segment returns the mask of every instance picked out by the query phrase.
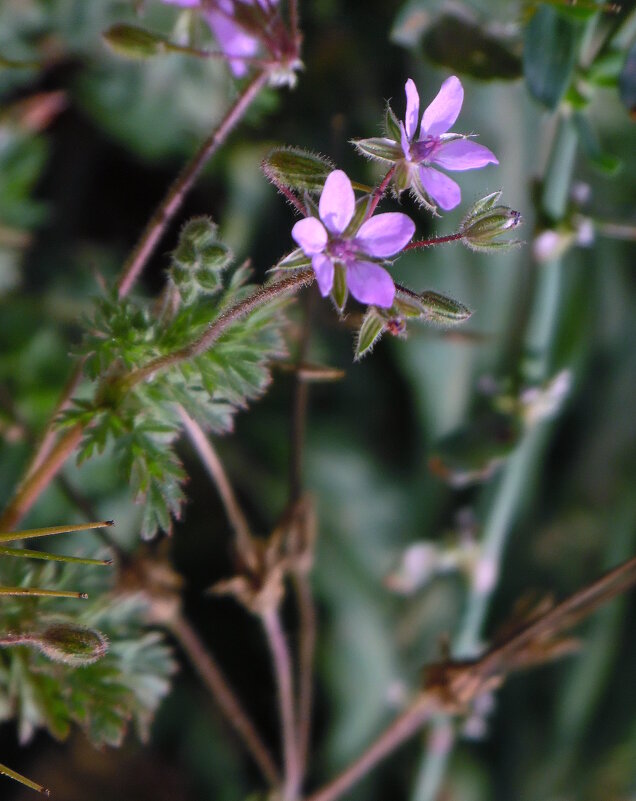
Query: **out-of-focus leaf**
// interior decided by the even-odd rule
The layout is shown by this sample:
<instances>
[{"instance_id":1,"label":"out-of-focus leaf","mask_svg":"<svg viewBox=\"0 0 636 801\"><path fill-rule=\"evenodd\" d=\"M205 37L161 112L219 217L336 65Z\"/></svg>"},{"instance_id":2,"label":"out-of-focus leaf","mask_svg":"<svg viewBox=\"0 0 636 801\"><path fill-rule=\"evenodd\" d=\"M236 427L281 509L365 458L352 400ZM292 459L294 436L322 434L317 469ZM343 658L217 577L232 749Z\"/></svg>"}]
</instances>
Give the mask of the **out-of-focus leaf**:
<instances>
[{"instance_id":1,"label":"out-of-focus leaf","mask_svg":"<svg viewBox=\"0 0 636 801\"><path fill-rule=\"evenodd\" d=\"M425 55L434 62L450 69L455 72L483 80L497 79L513 80L522 76L522 65L520 57L510 48L509 43L489 33L477 24L451 14L443 14L425 32L422 45Z\"/></svg>"},{"instance_id":2,"label":"out-of-focus leaf","mask_svg":"<svg viewBox=\"0 0 636 801\"><path fill-rule=\"evenodd\" d=\"M576 62L582 28L579 24L560 15L551 7L544 6L538 9L526 27L524 38L523 69L528 88L533 97L551 110L555 109L569 86Z\"/></svg>"},{"instance_id":3,"label":"out-of-focus leaf","mask_svg":"<svg viewBox=\"0 0 636 801\"><path fill-rule=\"evenodd\" d=\"M428 10L426 0L413 0L405 4L403 8L399 11L394 23L390 36L391 40L398 44L408 48L414 48L419 42L424 32L430 23L431 19L430 10Z\"/></svg>"},{"instance_id":4,"label":"out-of-focus leaf","mask_svg":"<svg viewBox=\"0 0 636 801\"><path fill-rule=\"evenodd\" d=\"M619 93L621 100L626 107L632 117L636 116L636 41L631 46L627 54L624 65L620 73L618 84L619 86Z\"/></svg>"},{"instance_id":5,"label":"out-of-focus leaf","mask_svg":"<svg viewBox=\"0 0 636 801\"><path fill-rule=\"evenodd\" d=\"M595 132L591 126L587 116L581 113L577 113L574 118L575 123L579 137L579 141L582 149L593 165L602 172L608 175L614 175L618 173L622 167L622 163L620 159L610 154L603 152Z\"/></svg>"}]
</instances>

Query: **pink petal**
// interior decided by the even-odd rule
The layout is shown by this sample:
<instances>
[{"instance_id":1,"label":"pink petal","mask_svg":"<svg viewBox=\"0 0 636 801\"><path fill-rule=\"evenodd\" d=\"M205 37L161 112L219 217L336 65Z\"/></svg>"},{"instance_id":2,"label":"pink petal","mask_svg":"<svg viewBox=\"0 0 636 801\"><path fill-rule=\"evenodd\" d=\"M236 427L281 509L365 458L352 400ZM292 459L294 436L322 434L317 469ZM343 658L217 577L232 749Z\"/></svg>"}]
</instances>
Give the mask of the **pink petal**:
<instances>
[{"instance_id":1,"label":"pink petal","mask_svg":"<svg viewBox=\"0 0 636 801\"><path fill-rule=\"evenodd\" d=\"M403 249L413 236L415 230L415 226L411 219L404 214L392 212L380 214L366 221L360 228L356 236L355 240L363 252L373 257L382 258L394 255Z\"/></svg>"},{"instance_id":2,"label":"pink petal","mask_svg":"<svg viewBox=\"0 0 636 801\"><path fill-rule=\"evenodd\" d=\"M459 139L441 144L434 157L433 162L449 170L459 171L480 168L491 163L495 164L499 163L494 154L486 147L468 139Z\"/></svg>"},{"instance_id":3,"label":"pink petal","mask_svg":"<svg viewBox=\"0 0 636 801\"><path fill-rule=\"evenodd\" d=\"M327 296L332 289L334 278L334 266L331 260L327 257L321 254L317 254L312 257L312 264L320 291L323 297Z\"/></svg>"},{"instance_id":4,"label":"pink petal","mask_svg":"<svg viewBox=\"0 0 636 801\"><path fill-rule=\"evenodd\" d=\"M406 105L405 124L406 133L409 140L413 139L415 135L417 127L419 114L419 96L415 84L412 79L408 79L405 86L406 95L407 101Z\"/></svg>"},{"instance_id":5,"label":"pink petal","mask_svg":"<svg viewBox=\"0 0 636 801\"><path fill-rule=\"evenodd\" d=\"M325 249L328 237L327 233L322 223L314 217L307 217L297 222L292 229L291 233L292 237L296 242L301 247L305 254L309 256L320 253Z\"/></svg>"},{"instance_id":6,"label":"pink petal","mask_svg":"<svg viewBox=\"0 0 636 801\"><path fill-rule=\"evenodd\" d=\"M450 210L456 207L461 201L461 190L457 183L442 173L432 168L420 167L420 179L426 191L435 202L444 210Z\"/></svg>"},{"instance_id":7,"label":"pink petal","mask_svg":"<svg viewBox=\"0 0 636 801\"><path fill-rule=\"evenodd\" d=\"M347 285L354 298L364 304L371 304L386 308L392 305L395 294L395 285L389 273L383 268L378 265L368 262L356 262L347 263Z\"/></svg>"},{"instance_id":8,"label":"pink petal","mask_svg":"<svg viewBox=\"0 0 636 801\"><path fill-rule=\"evenodd\" d=\"M448 131L459 115L463 101L463 89L460 81L456 76L452 76L444 81L437 95L424 112L420 132L420 140L426 136L437 136Z\"/></svg>"},{"instance_id":9,"label":"pink petal","mask_svg":"<svg viewBox=\"0 0 636 801\"><path fill-rule=\"evenodd\" d=\"M327 178L319 202L319 213L322 220L329 231L336 234L342 233L348 225L353 216L355 208L355 195L350 180L342 170L334 170Z\"/></svg>"},{"instance_id":10,"label":"pink petal","mask_svg":"<svg viewBox=\"0 0 636 801\"><path fill-rule=\"evenodd\" d=\"M230 68L235 77L243 77L248 71L248 64L242 59L252 57L258 52L259 42L257 38L247 33L224 13L213 11L208 11L205 16L221 50L227 57L234 56L238 58L229 58L229 64Z\"/></svg>"}]
</instances>

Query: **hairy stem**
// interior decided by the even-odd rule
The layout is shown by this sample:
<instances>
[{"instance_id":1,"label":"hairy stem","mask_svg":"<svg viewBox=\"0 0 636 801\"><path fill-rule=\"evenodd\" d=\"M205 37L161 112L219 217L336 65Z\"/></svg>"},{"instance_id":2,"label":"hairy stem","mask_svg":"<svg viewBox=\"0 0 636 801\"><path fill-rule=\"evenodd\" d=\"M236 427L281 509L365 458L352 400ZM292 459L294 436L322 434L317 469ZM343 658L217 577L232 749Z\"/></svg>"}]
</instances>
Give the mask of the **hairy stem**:
<instances>
[{"instance_id":1,"label":"hairy stem","mask_svg":"<svg viewBox=\"0 0 636 801\"><path fill-rule=\"evenodd\" d=\"M49 485L70 455L80 442L83 432L83 426L76 425L64 433L35 470L30 473L19 486L13 498L0 517L0 530L9 530L14 528L24 517L42 493Z\"/></svg>"},{"instance_id":2,"label":"hairy stem","mask_svg":"<svg viewBox=\"0 0 636 801\"><path fill-rule=\"evenodd\" d=\"M138 241L124 265L118 283L118 294L121 299L128 294L163 234L167 225L177 212L204 167L211 157L224 142L229 134L243 117L249 107L267 83L268 71L262 71L249 83L227 113L224 119L180 173L153 214Z\"/></svg>"},{"instance_id":3,"label":"hairy stem","mask_svg":"<svg viewBox=\"0 0 636 801\"><path fill-rule=\"evenodd\" d=\"M396 170L395 165L388 170L388 171L379 185L373 192L372 198L369 207L366 212L365 219L369 219L373 214L379 202L383 196Z\"/></svg>"},{"instance_id":4,"label":"hairy stem","mask_svg":"<svg viewBox=\"0 0 636 801\"><path fill-rule=\"evenodd\" d=\"M146 365L133 371L121 381L121 387L127 390L159 371L199 355L204 352L235 322L261 306L294 293L302 287L310 285L314 280L313 270L302 270L273 284L269 284L258 289L251 295L224 312L215 320L199 338L188 345L173 352L153 359Z\"/></svg>"},{"instance_id":5,"label":"hairy stem","mask_svg":"<svg viewBox=\"0 0 636 801\"><path fill-rule=\"evenodd\" d=\"M279 772L270 754L221 670L188 621L178 613L168 624L169 630L186 655L213 697L230 724L234 728L269 784L273 787L279 786L280 782Z\"/></svg>"},{"instance_id":6,"label":"hairy stem","mask_svg":"<svg viewBox=\"0 0 636 801\"><path fill-rule=\"evenodd\" d=\"M345 793L357 782L366 775L382 760L407 740L417 733L428 720L433 710L430 698L423 694L419 699L403 712L369 747L363 754L340 773L337 777L324 787L308 797L305 801L335 801Z\"/></svg>"},{"instance_id":7,"label":"hairy stem","mask_svg":"<svg viewBox=\"0 0 636 801\"><path fill-rule=\"evenodd\" d=\"M279 703L281 728L281 736L285 769L284 774L283 801L295 801L299 790L300 780L300 770L295 713L292 666L288 646L277 609L270 609L261 615L272 657Z\"/></svg>"},{"instance_id":8,"label":"hairy stem","mask_svg":"<svg viewBox=\"0 0 636 801\"><path fill-rule=\"evenodd\" d=\"M404 251L425 248L457 241L461 240L465 236L463 232L458 232L453 234L424 240L419 240L412 242L405 246Z\"/></svg>"}]
</instances>

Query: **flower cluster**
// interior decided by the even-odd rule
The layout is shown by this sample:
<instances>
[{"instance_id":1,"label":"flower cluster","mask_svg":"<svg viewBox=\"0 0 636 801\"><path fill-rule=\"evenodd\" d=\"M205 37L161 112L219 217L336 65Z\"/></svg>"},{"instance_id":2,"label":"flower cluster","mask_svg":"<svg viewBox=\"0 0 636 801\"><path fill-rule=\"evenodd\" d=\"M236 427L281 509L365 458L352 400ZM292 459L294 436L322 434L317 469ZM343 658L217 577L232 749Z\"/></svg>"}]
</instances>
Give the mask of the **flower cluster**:
<instances>
[{"instance_id":1,"label":"flower cluster","mask_svg":"<svg viewBox=\"0 0 636 801\"><path fill-rule=\"evenodd\" d=\"M373 260L383 260L399 253L411 239L416 229L412 220L403 213L384 213L357 223L353 218L356 207L355 197L351 182L343 171L335 170L327 177L320 199L318 208L320 220L311 215L296 223L291 235L311 260L321 294L325 296L331 293L337 272L342 270L345 286L359 302L386 308L392 305L395 294L395 285L389 273ZM342 307L346 301L346 295L338 305Z\"/></svg>"},{"instance_id":2,"label":"flower cluster","mask_svg":"<svg viewBox=\"0 0 636 801\"><path fill-rule=\"evenodd\" d=\"M201 0L163 0L164 2L183 7L200 9L202 14L212 31L222 53L227 56L230 68L235 77L242 77L247 74L249 67L249 60L254 58L260 50L269 19L278 0L218 0L210 5ZM257 16L261 16L262 30L249 30L241 23L242 11L257 11Z\"/></svg>"},{"instance_id":3,"label":"flower cluster","mask_svg":"<svg viewBox=\"0 0 636 801\"><path fill-rule=\"evenodd\" d=\"M461 190L456 182L440 171L436 167L452 171L461 171L480 168L490 164L498 164L498 160L488 148L473 141L465 135L449 132L459 115L463 102L463 88L457 76L450 76L442 85L437 95L425 110L420 121L419 116L420 98L414 83L410 78L406 83L406 112L404 121L398 121L391 109L387 109L387 137L356 140L355 145L364 155L394 165L393 183L398 194L409 188L419 202L433 210L436 204L446 211L455 208L461 201Z\"/></svg>"}]
</instances>

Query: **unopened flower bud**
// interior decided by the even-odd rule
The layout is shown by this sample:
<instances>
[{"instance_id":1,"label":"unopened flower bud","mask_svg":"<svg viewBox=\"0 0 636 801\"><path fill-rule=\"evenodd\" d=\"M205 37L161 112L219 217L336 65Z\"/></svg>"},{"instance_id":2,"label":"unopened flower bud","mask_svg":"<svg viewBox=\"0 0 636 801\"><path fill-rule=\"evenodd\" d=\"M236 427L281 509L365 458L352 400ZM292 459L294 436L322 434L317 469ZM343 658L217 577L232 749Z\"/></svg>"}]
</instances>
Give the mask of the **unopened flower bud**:
<instances>
[{"instance_id":1,"label":"unopened flower bud","mask_svg":"<svg viewBox=\"0 0 636 801\"><path fill-rule=\"evenodd\" d=\"M102 633L96 630L69 624L57 624L48 627L37 636L37 647L45 655L55 661L75 666L81 666L91 664L104 656L108 649L108 640Z\"/></svg>"},{"instance_id":2,"label":"unopened flower bud","mask_svg":"<svg viewBox=\"0 0 636 801\"><path fill-rule=\"evenodd\" d=\"M521 243L517 241L497 241L502 234L519 226L522 221L521 213L505 206L497 206L481 212L473 216L468 216L462 225L463 240L468 247L477 251L488 251L513 247Z\"/></svg>"},{"instance_id":3,"label":"unopened flower bud","mask_svg":"<svg viewBox=\"0 0 636 801\"><path fill-rule=\"evenodd\" d=\"M118 54L130 58L143 59L155 56L165 52L168 44L164 38L138 27L125 24L116 24L103 33L103 40Z\"/></svg>"}]
</instances>

